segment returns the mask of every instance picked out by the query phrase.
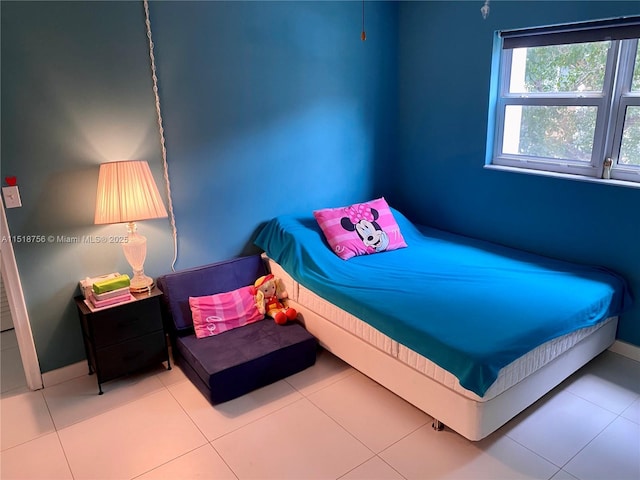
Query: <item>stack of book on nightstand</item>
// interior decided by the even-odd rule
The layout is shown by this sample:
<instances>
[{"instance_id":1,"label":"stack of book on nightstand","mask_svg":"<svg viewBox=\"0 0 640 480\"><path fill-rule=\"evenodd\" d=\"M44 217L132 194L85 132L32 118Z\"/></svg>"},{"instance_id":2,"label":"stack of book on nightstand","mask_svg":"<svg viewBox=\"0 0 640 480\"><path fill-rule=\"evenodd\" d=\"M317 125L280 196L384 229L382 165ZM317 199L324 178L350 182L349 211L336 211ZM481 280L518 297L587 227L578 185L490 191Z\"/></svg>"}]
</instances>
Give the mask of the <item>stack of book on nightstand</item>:
<instances>
[{"instance_id":1,"label":"stack of book on nightstand","mask_svg":"<svg viewBox=\"0 0 640 480\"><path fill-rule=\"evenodd\" d=\"M119 275L112 278L105 279L93 283L92 288L88 295L87 299L92 307L97 308L102 308L115 305L121 303L130 301L132 297L129 290L130 278L126 275Z\"/></svg>"}]
</instances>

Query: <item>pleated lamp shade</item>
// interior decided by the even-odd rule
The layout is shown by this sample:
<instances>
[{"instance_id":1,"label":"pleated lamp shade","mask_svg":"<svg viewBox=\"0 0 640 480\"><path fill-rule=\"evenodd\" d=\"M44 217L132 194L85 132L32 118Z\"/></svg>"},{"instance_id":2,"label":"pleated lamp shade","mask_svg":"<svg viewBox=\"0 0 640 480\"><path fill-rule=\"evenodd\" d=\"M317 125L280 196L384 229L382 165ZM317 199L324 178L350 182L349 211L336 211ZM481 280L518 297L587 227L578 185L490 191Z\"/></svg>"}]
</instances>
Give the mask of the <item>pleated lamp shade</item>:
<instances>
[{"instance_id":1,"label":"pleated lamp shade","mask_svg":"<svg viewBox=\"0 0 640 480\"><path fill-rule=\"evenodd\" d=\"M127 223L128 238L121 243L126 258L133 270L133 276L130 283L130 291L135 293L150 292L154 284L154 280L144 274L144 265L147 249L147 238L138 233L135 222L141 220L167 217L168 215L163 203L147 162L143 161L122 161L101 164L99 174L94 224Z\"/></svg>"},{"instance_id":2,"label":"pleated lamp shade","mask_svg":"<svg viewBox=\"0 0 640 480\"><path fill-rule=\"evenodd\" d=\"M99 174L94 224L108 224L130 222L141 220L168 217L167 213L147 162L143 161L121 161L101 164Z\"/></svg>"}]
</instances>

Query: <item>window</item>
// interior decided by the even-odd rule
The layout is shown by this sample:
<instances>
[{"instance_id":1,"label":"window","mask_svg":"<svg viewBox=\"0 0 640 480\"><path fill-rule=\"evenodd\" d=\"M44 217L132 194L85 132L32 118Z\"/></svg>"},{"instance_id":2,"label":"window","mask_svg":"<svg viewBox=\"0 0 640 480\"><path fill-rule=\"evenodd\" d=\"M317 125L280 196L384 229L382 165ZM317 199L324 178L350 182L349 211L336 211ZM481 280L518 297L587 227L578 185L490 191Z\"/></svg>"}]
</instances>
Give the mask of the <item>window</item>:
<instances>
[{"instance_id":1,"label":"window","mask_svg":"<svg viewBox=\"0 0 640 480\"><path fill-rule=\"evenodd\" d=\"M505 167L640 182L640 16L577 24L497 32L492 87L492 115L489 122L488 163Z\"/></svg>"}]
</instances>

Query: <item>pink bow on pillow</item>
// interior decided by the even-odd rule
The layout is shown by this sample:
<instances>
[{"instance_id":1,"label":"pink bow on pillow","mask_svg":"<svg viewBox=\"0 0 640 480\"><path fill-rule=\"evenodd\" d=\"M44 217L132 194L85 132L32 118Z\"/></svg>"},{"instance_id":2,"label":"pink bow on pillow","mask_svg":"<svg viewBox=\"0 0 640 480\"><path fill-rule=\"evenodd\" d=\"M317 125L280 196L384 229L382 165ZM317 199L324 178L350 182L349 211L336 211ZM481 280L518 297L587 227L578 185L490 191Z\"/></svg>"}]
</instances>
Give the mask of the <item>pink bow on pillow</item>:
<instances>
[{"instance_id":1,"label":"pink bow on pillow","mask_svg":"<svg viewBox=\"0 0 640 480\"><path fill-rule=\"evenodd\" d=\"M373 215L369 206L362 204L357 204L345 208L346 212L346 216L348 216L350 220L354 225L362 220L366 220L371 222L375 221Z\"/></svg>"}]
</instances>

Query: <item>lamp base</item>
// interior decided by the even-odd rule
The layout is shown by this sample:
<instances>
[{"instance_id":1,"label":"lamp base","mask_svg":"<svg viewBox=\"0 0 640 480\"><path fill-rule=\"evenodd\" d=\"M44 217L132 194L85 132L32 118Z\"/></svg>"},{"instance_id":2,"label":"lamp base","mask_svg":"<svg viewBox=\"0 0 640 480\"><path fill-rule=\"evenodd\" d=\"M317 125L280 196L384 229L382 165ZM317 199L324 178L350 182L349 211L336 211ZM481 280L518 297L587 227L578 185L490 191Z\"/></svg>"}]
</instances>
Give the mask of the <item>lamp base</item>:
<instances>
[{"instance_id":1,"label":"lamp base","mask_svg":"<svg viewBox=\"0 0 640 480\"><path fill-rule=\"evenodd\" d=\"M122 246L125 256L133 271L133 276L130 282L129 290L133 293L137 293L150 292L154 285L154 280L144 274L144 262L146 255L146 249L147 241L145 237L137 233L135 222L128 223L128 237L122 244Z\"/></svg>"},{"instance_id":2,"label":"lamp base","mask_svg":"<svg viewBox=\"0 0 640 480\"><path fill-rule=\"evenodd\" d=\"M153 279L143 274L134 273L134 275L130 283L129 289L131 293L147 293L151 291L154 287L155 283Z\"/></svg>"}]
</instances>

